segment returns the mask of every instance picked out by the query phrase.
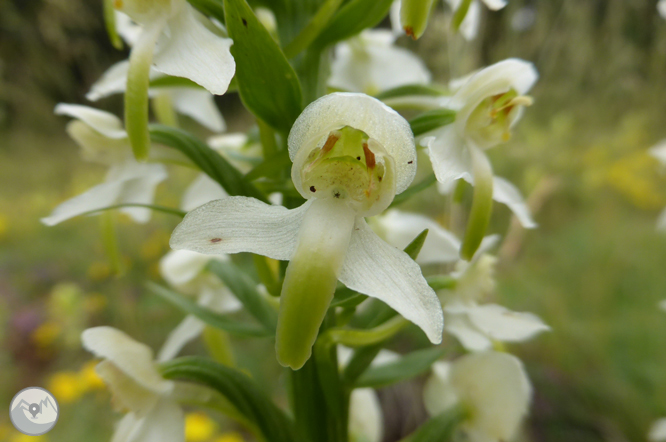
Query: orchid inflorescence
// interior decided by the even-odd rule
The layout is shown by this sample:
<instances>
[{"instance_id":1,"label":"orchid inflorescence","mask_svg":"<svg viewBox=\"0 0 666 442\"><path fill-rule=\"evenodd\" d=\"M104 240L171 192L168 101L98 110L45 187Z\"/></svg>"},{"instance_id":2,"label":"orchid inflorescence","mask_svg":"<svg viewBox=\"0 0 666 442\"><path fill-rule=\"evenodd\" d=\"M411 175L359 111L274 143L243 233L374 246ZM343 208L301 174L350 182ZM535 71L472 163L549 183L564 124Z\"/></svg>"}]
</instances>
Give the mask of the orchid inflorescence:
<instances>
[{"instance_id":1,"label":"orchid inflorescence","mask_svg":"<svg viewBox=\"0 0 666 442\"><path fill-rule=\"evenodd\" d=\"M271 2L253 10L246 0L105 0L106 22L112 41L130 46L130 58L111 67L86 95L92 102L122 92L125 102L124 124L115 115L83 105L59 104L55 113L73 118L66 130L80 147L83 159L109 166L106 181L59 205L43 222L52 226L73 217L119 211L144 224L153 210L182 217L170 238L171 250L158 265L167 287L151 282L147 288L184 310L186 317L170 334L158 354L111 326L85 330L82 345L102 360L96 369L113 393L115 406L127 413L117 426L113 441L184 441L183 406L192 405L228 414L261 441L381 441L383 414L374 389L429 372L423 396L430 419L409 438L417 442L436 429L445 441L462 434L475 441L508 441L516 435L530 405L531 387L521 361L506 352L505 344L525 341L549 329L536 315L512 311L493 302L495 258L491 253L501 237L486 234L493 200L506 204L525 228L537 227L517 187L494 174L486 150L510 141L512 130L533 99L527 94L539 76L531 62L507 59L444 85L435 85L425 63L414 53L395 44L403 33L415 39L424 34L434 7L433 1L341 0ZM234 361L231 336L275 340L275 359L289 373L289 411L279 406ZM441 198L468 184L475 187L466 227L448 229L437 219L394 207L438 181L431 198ZM255 118L257 131L230 134L212 96L234 90ZM196 168L200 174L184 192L179 209L155 204L156 187L168 177L166 166ZM478 0L449 1L451 38L474 38L481 10ZM427 348L402 355L385 349L399 334ZM214 133L205 143L178 126L185 115ZM211 357L177 357L187 343L202 336ZM390 13L394 29L371 29ZM506 2L483 0L491 10L501 9ZM159 124L149 124L150 105ZM241 253L252 255L251 263L236 257ZM467 206L455 198L458 213Z\"/></svg>"}]
</instances>

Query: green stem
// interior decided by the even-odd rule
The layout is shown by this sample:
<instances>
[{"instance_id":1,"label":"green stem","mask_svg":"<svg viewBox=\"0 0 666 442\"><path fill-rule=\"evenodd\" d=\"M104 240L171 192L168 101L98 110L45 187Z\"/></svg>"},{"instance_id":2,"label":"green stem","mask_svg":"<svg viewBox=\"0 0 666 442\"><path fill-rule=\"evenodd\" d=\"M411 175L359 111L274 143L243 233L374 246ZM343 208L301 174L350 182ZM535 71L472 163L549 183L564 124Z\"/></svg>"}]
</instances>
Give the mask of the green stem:
<instances>
[{"instance_id":1,"label":"green stem","mask_svg":"<svg viewBox=\"0 0 666 442\"><path fill-rule=\"evenodd\" d=\"M111 43L114 48L118 50L122 50L123 46L122 41L117 32L116 27L115 15L114 0L104 0L103 5L104 21L106 30L109 37Z\"/></svg>"},{"instance_id":2,"label":"green stem","mask_svg":"<svg viewBox=\"0 0 666 442\"><path fill-rule=\"evenodd\" d=\"M173 101L171 95L167 92L159 92L152 100L152 105L154 113L159 123L173 127L178 127L178 119L173 106Z\"/></svg>"},{"instance_id":3,"label":"green stem","mask_svg":"<svg viewBox=\"0 0 666 442\"><path fill-rule=\"evenodd\" d=\"M125 203L104 207L106 208L97 209L87 212L82 213L80 216L90 215L92 214L128 207L141 207L181 217L181 218L185 216L187 212L178 209L162 206L148 204L132 203Z\"/></svg>"},{"instance_id":4,"label":"green stem","mask_svg":"<svg viewBox=\"0 0 666 442\"><path fill-rule=\"evenodd\" d=\"M286 45L283 51L286 57L290 59L294 57L310 46L312 43L325 27L338 9L343 0L326 0L319 9L312 19L290 43Z\"/></svg>"},{"instance_id":5,"label":"green stem","mask_svg":"<svg viewBox=\"0 0 666 442\"><path fill-rule=\"evenodd\" d=\"M116 224L116 215L112 212L105 212L100 220L103 244L110 264L112 273L116 275L121 275L124 271L118 244Z\"/></svg>"},{"instance_id":6,"label":"green stem","mask_svg":"<svg viewBox=\"0 0 666 442\"><path fill-rule=\"evenodd\" d=\"M467 261L471 260L482 241L489 223L492 210L493 182L493 174L491 165L486 155L476 147L471 147L470 152L472 157L474 180L474 189L472 206L465 234L461 248L461 257Z\"/></svg>"},{"instance_id":7,"label":"green stem","mask_svg":"<svg viewBox=\"0 0 666 442\"><path fill-rule=\"evenodd\" d=\"M321 335L319 339L323 342L330 346L340 344L350 347L358 347L376 344L384 341L392 337L410 323L409 321L400 316L396 316L380 325L371 329L347 329L333 328L328 330Z\"/></svg>"},{"instance_id":8,"label":"green stem","mask_svg":"<svg viewBox=\"0 0 666 442\"><path fill-rule=\"evenodd\" d=\"M458 31L467 14L471 4L472 0L462 0L459 6L454 13L452 21L452 27L454 31Z\"/></svg>"}]
</instances>

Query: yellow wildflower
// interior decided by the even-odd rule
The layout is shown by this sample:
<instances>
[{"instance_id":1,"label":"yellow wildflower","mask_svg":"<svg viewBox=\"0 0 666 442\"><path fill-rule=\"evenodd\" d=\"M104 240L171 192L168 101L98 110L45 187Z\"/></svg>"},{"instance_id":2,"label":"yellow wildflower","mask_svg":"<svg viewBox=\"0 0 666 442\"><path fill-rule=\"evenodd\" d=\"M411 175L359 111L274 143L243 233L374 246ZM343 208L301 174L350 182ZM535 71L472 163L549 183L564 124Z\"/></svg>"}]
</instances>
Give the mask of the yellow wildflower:
<instances>
[{"instance_id":1,"label":"yellow wildflower","mask_svg":"<svg viewBox=\"0 0 666 442\"><path fill-rule=\"evenodd\" d=\"M54 321L46 321L33 331L31 337L32 341L40 348L45 348L51 346L60 335L62 331L61 325Z\"/></svg>"},{"instance_id":2,"label":"yellow wildflower","mask_svg":"<svg viewBox=\"0 0 666 442\"><path fill-rule=\"evenodd\" d=\"M185 420L185 438L187 442L202 442L210 439L216 431L217 425L209 416L201 412L194 412L186 415Z\"/></svg>"},{"instance_id":3,"label":"yellow wildflower","mask_svg":"<svg viewBox=\"0 0 666 442\"><path fill-rule=\"evenodd\" d=\"M244 441L243 437L239 434L235 432L231 432L233 433L226 433L222 435L215 439L214 438L214 442L244 442Z\"/></svg>"},{"instance_id":4,"label":"yellow wildflower","mask_svg":"<svg viewBox=\"0 0 666 442\"><path fill-rule=\"evenodd\" d=\"M60 404L65 404L74 402L80 398L85 391L82 384L80 376L77 372L69 371L64 371L53 374L49 380L47 389L52 392L55 397Z\"/></svg>"}]
</instances>

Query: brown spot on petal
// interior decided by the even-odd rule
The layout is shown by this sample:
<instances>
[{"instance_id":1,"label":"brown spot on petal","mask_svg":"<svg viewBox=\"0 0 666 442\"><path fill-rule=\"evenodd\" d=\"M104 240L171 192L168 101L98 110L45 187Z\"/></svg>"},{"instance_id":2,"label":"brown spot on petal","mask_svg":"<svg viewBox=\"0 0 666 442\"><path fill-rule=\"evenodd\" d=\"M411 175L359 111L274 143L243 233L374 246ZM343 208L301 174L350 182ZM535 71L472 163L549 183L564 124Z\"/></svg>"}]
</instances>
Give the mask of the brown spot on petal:
<instances>
[{"instance_id":1,"label":"brown spot on petal","mask_svg":"<svg viewBox=\"0 0 666 442\"><path fill-rule=\"evenodd\" d=\"M330 151L334 146L339 139L341 137L337 134L332 132L329 136L324 145L322 148L322 152L325 153Z\"/></svg>"},{"instance_id":2,"label":"brown spot on petal","mask_svg":"<svg viewBox=\"0 0 666 442\"><path fill-rule=\"evenodd\" d=\"M222 241L222 239L220 238L213 238L209 241L212 243L218 243Z\"/></svg>"},{"instance_id":3,"label":"brown spot on petal","mask_svg":"<svg viewBox=\"0 0 666 442\"><path fill-rule=\"evenodd\" d=\"M375 157L374 153L370 150L367 143L363 143L363 149L365 157L366 163L366 165L368 169L372 169L375 167L376 163Z\"/></svg>"},{"instance_id":4,"label":"brown spot on petal","mask_svg":"<svg viewBox=\"0 0 666 442\"><path fill-rule=\"evenodd\" d=\"M316 189L315 186L310 186L309 190L314 193L315 191L316 193Z\"/></svg>"},{"instance_id":5,"label":"brown spot on petal","mask_svg":"<svg viewBox=\"0 0 666 442\"><path fill-rule=\"evenodd\" d=\"M414 162L412 161L408 161L407 165L408 164L412 164Z\"/></svg>"}]
</instances>

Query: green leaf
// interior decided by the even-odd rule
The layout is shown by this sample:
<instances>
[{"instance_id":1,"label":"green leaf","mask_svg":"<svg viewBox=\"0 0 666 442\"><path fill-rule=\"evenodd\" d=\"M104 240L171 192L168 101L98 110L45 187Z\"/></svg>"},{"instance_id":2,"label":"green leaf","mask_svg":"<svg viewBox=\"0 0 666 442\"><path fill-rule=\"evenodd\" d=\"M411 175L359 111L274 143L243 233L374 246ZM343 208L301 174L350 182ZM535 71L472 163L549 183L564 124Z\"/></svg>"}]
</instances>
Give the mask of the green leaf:
<instances>
[{"instance_id":1,"label":"green leaf","mask_svg":"<svg viewBox=\"0 0 666 442\"><path fill-rule=\"evenodd\" d=\"M447 93L446 89L434 85L414 84L412 85L405 85L384 91L374 96L380 100L405 96L421 95L430 96L442 96Z\"/></svg>"},{"instance_id":2,"label":"green leaf","mask_svg":"<svg viewBox=\"0 0 666 442\"><path fill-rule=\"evenodd\" d=\"M432 185L437 182L435 175L431 174L416 185L410 187L400 194L395 197L393 201L389 207L391 208L396 206L406 201L416 194L426 189Z\"/></svg>"},{"instance_id":3,"label":"green leaf","mask_svg":"<svg viewBox=\"0 0 666 442\"><path fill-rule=\"evenodd\" d=\"M225 23L225 18L223 4L223 0L188 0L190 4L205 15L215 18L223 24Z\"/></svg>"},{"instance_id":4,"label":"green leaf","mask_svg":"<svg viewBox=\"0 0 666 442\"><path fill-rule=\"evenodd\" d=\"M462 407L455 407L429 420L401 442L445 442L452 441L456 430L461 422L467 418L468 414Z\"/></svg>"},{"instance_id":5,"label":"green leaf","mask_svg":"<svg viewBox=\"0 0 666 442\"><path fill-rule=\"evenodd\" d=\"M153 141L176 149L186 156L212 179L220 184L229 195L254 197L264 202L268 202L264 195L221 155L190 134L180 129L159 125L150 125L150 134Z\"/></svg>"},{"instance_id":6,"label":"green leaf","mask_svg":"<svg viewBox=\"0 0 666 442\"><path fill-rule=\"evenodd\" d=\"M284 48L284 52L287 58L293 58L308 47L314 41L339 7L343 0L325 0L316 14L312 17L308 23L292 41Z\"/></svg>"},{"instance_id":7,"label":"green leaf","mask_svg":"<svg viewBox=\"0 0 666 442\"><path fill-rule=\"evenodd\" d=\"M324 47L349 38L368 28L374 27L385 18L389 11L393 0L351 0L344 5L332 18L313 44L313 46Z\"/></svg>"},{"instance_id":8,"label":"green leaf","mask_svg":"<svg viewBox=\"0 0 666 442\"><path fill-rule=\"evenodd\" d=\"M381 350L384 344L377 344L371 346L363 347L355 350L349 362L342 373L342 377L346 385L354 385L356 381L367 369Z\"/></svg>"},{"instance_id":9,"label":"green leaf","mask_svg":"<svg viewBox=\"0 0 666 442\"><path fill-rule=\"evenodd\" d=\"M245 177L249 182L262 177L274 177L286 169L289 170L292 164L287 150L283 150L276 153L259 164L246 174Z\"/></svg>"},{"instance_id":10,"label":"green leaf","mask_svg":"<svg viewBox=\"0 0 666 442\"><path fill-rule=\"evenodd\" d=\"M435 109L421 114L409 121L410 125L415 136L418 136L438 128L455 122L456 112L449 109Z\"/></svg>"},{"instance_id":11,"label":"green leaf","mask_svg":"<svg viewBox=\"0 0 666 442\"><path fill-rule=\"evenodd\" d=\"M352 290L345 287L341 289L336 290L333 301L330 305L331 308L336 307L347 308L351 308L357 306L368 298L367 295L360 294Z\"/></svg>"},{"instance_id":12,"label":"green leaf","mask_svg":"<svg viewBox=\"0 0 666 442\"><path fill-rule=\"evenodd\" d=\"M168 379L185 380L205 385L221 393L250 423L254 424L264 440L272 442L296 442L293 423L247 375L235 369L217 363L203 357L185 357L161 364L160 369L163 376Z\"/></svg>"},{"instance_id":13,"label":"green leaf","mask_svg":"<svg viewBox=\"0 0 666 442\"><path fill-rule=\"evenodd\" d=\"M421 233L414 238L406 248L405 246L404 252L408 254L413 260L416 260L423 246L429 232L429 229L424 229Z\"/></svg>"},{"instance_id":14,"label":"green leaf","mask_svg":"<svg viewBox=\"0 0 666 442\"><path fill-rule=\"evenodd\" d=\"M402 317L397 316L372 329L330 328L321 334L318 340L329 345L341 344L348 347L357 347L373 345L387 340L392 337L410 323Z\"/></svg>"},{"instance_id":15,"label":"green leaf","mask_svg":"<svg viewBox=\"0 0 666 442\"><path fill-rule=\"evenodd\" d=\"M452 289L456 287L457 281L456 279L448 275L440 275L426 278L429 285L434 291L445 289Z\"/></svg>"},{"instance_id":16,"label":"green leaf","mask_svg":"<svg viewBox=\"0 0 666 442\"><path fill-rule=\"evenodd\" d=\"M118 50L123 50L123 43L120 37L117 32L116 26L115 15L114 0L103 0L103 7L104 19L105 27L111 43L114 48Z\"/></svg>"},{"instance_id":17,"label":"green leaf","mask_svg":"<svg viewBox=\"0 0 666 442\"><path fill-rule=\"evenodd\" d=\"M277 312L256 289L256 283L249 278L240 268L230 262L211 261L207 267L209 271L218 276L251 314L269 331L274 335L277 325Z\"/></svg>"},{"instance_id":18,"label":"green leaf","mask_svg":"<svg viewBox=\"0 0 666 442\"><path fill-rule=\"evenodd\" d=\"M281 288L281 281L277 280L277 276L269 266L267 257L261 255L253 254L252 256L254 265L260 280L270 294L276 297L280 296Z\"/></svg>"},{"instance_id":19,"label":"green leaf","mask_svg":"<svg viewBox=\"0 0 666 442\"><path fill-rule=\"evenodd\" d=\"M430 366L445 354L447 350L439 347L434 347L409 353L398 360L394 362L375 367L371 367L362 375L358 379L355 385L356 388L369 387L376 388L394 384L415 377L428 370Z\"/></svg>"},{"instance_id":20,"label":"green leaf","mask_svg":"<svg viewBox=\"0 0 666 442\"><path fill-rule=\"evenodd\" d=\"M211 326L239 336L246 336L261 337L270 336L270 333L260 326L237 321L220 314L211 311L199 305L190 299L176 292L151 282L147 282L146 285L149 290L185 312L195 316Z\"/></svg>"},{"instance_id":21,"label":"green leaf","mask_svg":"<svg viewBox=\"0 0 666 442\"><path fill-rule=\"evenodd\" d=\"M151 80L149 84L150 88L171 87L188 87L202 90L206 90L193 81L183 77L169 76L163 76Z\"/></svg>"},{"instance_id":22,"label":"green leaf","mask_svg":"<svg viewBox=\"0 0 666 442\"><path fill-rule=\"evenodd\" d=\"M256 116L276 129L286 134L300 113L302 96L300 84L296 74L278 45L259 21L245 0L224 0L224 8L229 35L234 41L231 51L236 63L236 76L241 98L245 106Z\"/></svg>"}]
</instances>

